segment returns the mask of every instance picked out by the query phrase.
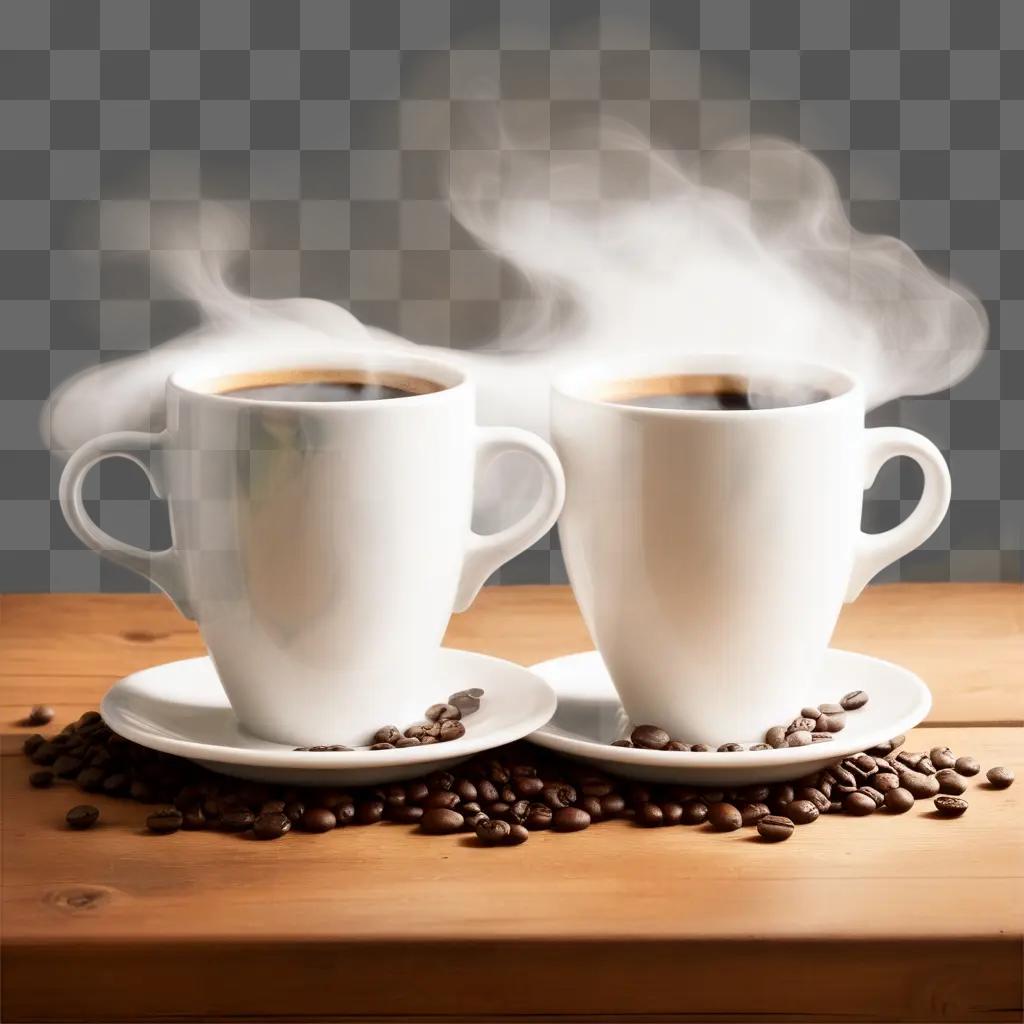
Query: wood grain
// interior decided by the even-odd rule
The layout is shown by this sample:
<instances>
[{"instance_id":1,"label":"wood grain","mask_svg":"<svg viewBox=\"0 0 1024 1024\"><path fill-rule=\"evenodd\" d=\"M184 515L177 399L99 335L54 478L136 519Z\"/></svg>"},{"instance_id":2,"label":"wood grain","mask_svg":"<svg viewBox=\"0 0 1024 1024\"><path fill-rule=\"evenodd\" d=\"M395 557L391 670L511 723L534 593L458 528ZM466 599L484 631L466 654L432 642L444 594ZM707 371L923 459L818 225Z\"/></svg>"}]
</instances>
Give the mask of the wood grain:
<instances>
[{"instance_id":1,"label":"wood grain","mask_svg":"<svg viewBox=\"0 0 1024 1024\"><path fill-rule=\"evenodd\" d=\"M955 821L938 820L921 805L905 816L827 817L777 847L761 843L747 831L726 835L682 828L649 831L611 822L576 835L534 834L523 848L485 851L467 837L426 837L387 824L263 844L220 833L150 836L141 829L144 807L97 796L102 825L84 834L62 828L63 813L78 797L70 788L35 792L25 785L29 767L18 751L25 730L6 726L2 744L3 1020L153 1020L686 1020L919 1021L1020 1021L1024 962L1024 783L1003 792L972 781L968 814ZM197 652L195 631L159 598L0 598L0 717L12 723L32 697L58 703L57 727L91 706L124 668ZM983 703L982 722L1014 719L1022 679L1019 592L1013 587L878 587L845 614L841 644L928 667L941 679L943 716ZM577 612L559 587L486 591L477 608L454 623L450 643L530 661L589 646ZM919 748L944 743L991 764L1021 765L1022 728L959 723L918 729L908 743ZM823 972L820 985L801 982L810 968ZM74 672L76 654L87 659L90 671ZM961 679L973 688L971 701L958 691Z\"/></svg>"}]
</instances>

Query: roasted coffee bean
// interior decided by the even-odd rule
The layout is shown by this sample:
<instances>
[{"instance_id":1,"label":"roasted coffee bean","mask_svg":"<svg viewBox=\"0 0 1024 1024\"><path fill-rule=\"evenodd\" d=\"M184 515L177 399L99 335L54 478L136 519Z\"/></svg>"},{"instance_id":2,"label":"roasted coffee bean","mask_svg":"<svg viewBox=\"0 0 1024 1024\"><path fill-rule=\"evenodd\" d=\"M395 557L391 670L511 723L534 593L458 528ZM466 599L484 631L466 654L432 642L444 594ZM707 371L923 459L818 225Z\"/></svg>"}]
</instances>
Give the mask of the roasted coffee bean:
<instances>
[{"instance_id":1,"label":"roasted coffee bean","mask_svg":"<svg viewBox=\"0 0 1024 1024\"><path fill-rule=\"evenodd\" d=\"M587 828L591 823L589 815L580 808L565 806L554 811L552 819L552 828L559 832L575 832Z\"/></svg>"},{"instance_id":2,"label":"roasted coffee bean","mask_svg":"<svg viewBox=\"0 0 1024 1024\"><path fill-rule=\"evenodd\" d=\"M896 762L916 772L923 756L926 756L919 752L901 751L896 757Z\"/></svg>"},{"instance_id":3,"label":"roasted coffee bean","mask_svg":"<svg viewBox=\"0 0 1024 1024\"><path fill-rule=\"evenodd\" d=\"M613 784L606 778L599 776L594 776L581 779L578 786L580 794L584 796L601 798L613 792L614 788Z\"/></svg>"},{"instance_id":4,"label":"roasted coffee bean","mask_svg":"<svg viewBox=\"0 0 1024 1024\"><path fill-rule=\"evenodd\" d=\"M756 825L762 819L770 814L769 808L766 803L757 802L755 803L748 803L740 807L740 811L743 827Z\"/></svg>"},{"instance_id":5,"label":"roasted coffee bean","mask_svg":"<svg viewBox=\"0 0 1024 1024\"><path fill-rule=\"evenodd\" d=\"M738 752L744 749L742 745L734 742L731 742L720 745L717 749L718 752Z\"/></svg>"},{"instance_id":6,"label":"roasted coffee bean","mask_svg":"<svg viewBox=\"0 0 1024 1024\"><path fill-rule=\"evenodd\" d=\"M178 831L183 825L183 815L181 810L173 806L168 806L151 812L146 819L146 825L149 831L160 834L168 834Z\"/></svg>"},{"instance_id":7,"label":"roasted coffee bean","mask_svg":"<svg viewBox=\"0 0 1024 1024\"><path fill-rule=\"evenodd\" d=\"M284 813L286 805L284 800L275 799L263 802L259 809L261 813Z\"/></svg>"},{"instance_id":8,"label":"roasted coffee bean","mask_svg":"<svg viewBox=\"0 0 1024 1024\"><path fill-rule=\"evenodd\" d=\"M448 699L448 704L455 706L460 712L463 717L471 714L479 709L481 701L480 701L483 691L475 689L471 691L467 690L457 692L450 695ZM478 696L473 696L475 692Z\"/></svg>"},{"instance_id":9,"label":"roasted coffee bean","mask_svg":"<svg viewBox=\"0 0 1024 1024\"><path fill-rule=\"evenodd\" d=\"M652 725L640 725L633 729L630 736L633 745L644 749L661 750L665 748L671 739L670 735L663 729Z\"/></svg>"},{"instance_id":10,"label":"roasted coffee bean","mask_svg":"<svg viewBox=\"0 0 1024 1024\"><path fill-rule=\"evenodd\" d=\"M794 824L788 817L777 815L768 815L757 821L757 830L762 839L768 842L780 842L789 838L795 830Z\"/></svg>"},{"instance_id":11,"label":"roasted coffee bean","mask_svg":"<svg viewBox=\"0 0 1024 1024\"><path fill-rule=\"evenodd\" d=\"M592 796L582 796L577 805L588 814L591 818L592 823L597 823L603 820L603 813L600 798Z\"/></svg>"},{"instance_id":12,"label":"roasted coffee bean","mask_svg":"<svg viewBox=\"0 0 1024 1024\"><path fill-rule=\"evenodd\" d=\"M868 777L877 773L878 768L873 758L868 755L861 753L848 758L846 764L852 770L857 769L864 777Z\"/></svg>"},{"instance_id":13,"label":"roasted coffee bean","mask_svg":"<svg viewBox=\"0 0 1024 1024\"><path fill-rule=\"evenodd\" d=\"M431 808L425 810L420 822L420 828L423 832L434 835L447 834L458 832L463 826L465 818L459 812L449 808Z\"/></svg>"},{"instance_id":14,"label":"roasted coffee bean","mask_svg":"<svg viewBox=\"0 0 1024 1024\"><path fill-rule=\"evenodd\" d=\"M789 725L786 730L787 735L800 731L812 732L815 729L818 715L813 718L801 716L793 720Z\"/></svg>"},{"instance_id":15,"label":"roasted coffee bean","mask_svg":"<svg viewBox=\"0 0 1024 1024\"><path fill-rule=\"evenodd\" d=\"M762 743L764 742L751 745L749 749L751 751L758 751L767 750L773 748L767 743ZM813 739L813 733L812 735L812 741Z\"/></svg>"},{"instance_id":16,"label":"roasted coffee bean","mask_svg":"<svg viewBox=\"0 0 1024 1024\"><path fill-rule=\"evenodd\" d=\"M392 745L396 745L403 738L400 730L391 724L380 728L373 736L373 744L386 743Z\"/></svg>"},{"instance_id":17,"label":"roasted coffee bean","mask_svg":"<svg viewBox=\"0 0 1024 1024\"><path fill-rule=\"evenodd\" d=\"M954 767L956 758L949 747L937 747L931 749L929 753L929 758L936 769L940 770Z\"/></svg>"},{"instance_id":18,"label":"roasted coffee bean","mask_svg":"<svg viewBox=\"0 0 1024 1024\"><path fill-rule=\"evenodd\" d=\"M464 804L466 804L478 801L478 790L476 785L468 779L464 778L460 778L454 783L452 792L454 792Z\"/></svg>"},{"instance_id":19,"label":"roasted coffee bean","mask_svg":"<svg viewBox=\"0 0 1024 1024\"><path fill-rule=\"evenodd\" d=\"M35 705L30 710L27 716L21 721L20 725L31 727L45 725L52 721L55 715L55 711L51 706L45 705Z\"/></svg>"},{"instance_id":20,"label":"roasted coffee bean","mask_svg":"<svg viewBox=\"0 0 1024 1024\"><path fill-rule=\"evenodd\" d=\"M742 827L743 822L741 813L735 806L723 801L712 803L708 808L707 820L714 830L724 832L733 831Z\"/></svg>"},{"instance_id":21,"label":"roasted coffee bean","mask_svg":"<svg viewBox=\"0 0 1024 1024\"><path fill-rule=\"evenodd\" d=\"M967 787L967 781L952 769L940 769L935 776L940 788L940 793L948 795L960 795L966 791Z\"/></svg>"},{"instance_id":22,"label":"roasted coffee bean","mask_svg":"<svg viewBox=\"0 0 1024 1024\"><path fill-rule=\"evenodd\" d=\"M447 703L438 703L430 706L425 712L425 716L430 722L435 722L461 719L461 712L457 706Z\"/></svg>"},{"instance_id":23,"label":"roasted coffee bean","mask_svg":"<svg viewBox=\"0 0 1024 1024\"><path fill-rule=\"evenodd\" d=\"M793 786L787 783L780 783L772 787L768 803L774 810L787 805L795 799L795 790Z\"/></svg>"},{"instance_id":24,"label":"roasted coffee bean","mask_svg":"<svg viewBox=\"0 0 1024 1024\"><path fill-rule=\"evenodd\" d=\"M506 838L504 845L513 846L520 845L529 839L529 831L522 824L511 824L509 834Z\"/></svg>"},{"instance_id":25,"label":"roasted coffee bean","mask_svg":"<svg viewBox=\"0 0 1024 1024\"><path fill-rule=\"evenodd\" d=\"M461 721L453 720L441 720L438 738L439 742L447 742L458 739L464 736L466 732L465 726Z\"/></svg>"},{"instance_id":26,"label":"roasted coffee bean","mask_svg":"<svg viewBox=\"0 0 1024 1024\"><path fill-rule=\"evenodd\" d=\"M820 712L824 715L841 714L844 710L841 704L835 703L823 703L818 706Z\"/></svg>"},{"instance_id":27,"label":"roasted coffee bean","mask_svg":"<svg viewBox=\"0 0 1024 1024\"><path fill-rule=\"evenodd\" d=\"M678 740L670 740L664 750L675 752L690 752L690 745Z\"/></svg>"},{"instance_id":28,"label":"roasted coffee bean","mask_svg":"<svg viewBox=\"0 0 1024 1024\"><path fill-rule=\"evenodd\" d=\"M877 774L896 774L896 770L892 762L883 757L875 756L873 758L877 770Z\"/></svg>"},{"instance_id":29,"label":"roasted coffee bean","mask_svg":"<svg viewBox=\"0 0 1024 1024\"><path fill-rule=\"evenodd\" d=\"M566 783L545 784L539 799L554 810L568 808L576 802L577 794L574 788Z\"/></svg>"},{"instance_id":30,"label":"roasted coffee bean","mask_svg":"<svg viewBox=\"0 0 1024 1024\"><path fill-rule=\"evenodd\" d=\"M461 802L459 797L455 792L444 790L438 790L428 794L428 796L421 801L421 805L426 809L443 808L456 808Z\"/></svg>"},{"instance_id":31,"label":"roasted coffee bean","mask_svg":"<svg viewBox=\"0 0 1024 1024\"><path fill-rule=\"evenodd\" d=\"M847 711L853 711L864 707L868 702L868 694L861 690L856 690L847 694L841 698L840 703L841 708Z\"/></svg>"},{"instance_id":32,"label":"roasted coffee bean","mask_svg":"<svg viewBox=\"0 0 1024 1024\"><path fill-rule=\"evenodd\" d=\"M81 758L68 754L60 754L52 765L54 774L63 779L69 779L74 778L83 767L83 763Z\"/></svg>"},{"instance_id":33,"label":"roasted coffee bean","mask_svg":"<svg viewBox=\"0 0 1024 1024\"><path fill-rule=\"evenodd\" d=\"M198 831L207 828L207 820L201 806L194 806L181 813L182 819L182 829L190 831Z\"/></svg>"},{"instance_id":34,"label":"roasted coffee bean","mask_svg":"<svg viewBox=\"0 0 1024 1024\"><path fill-rule=\"evenodd\" d=\"M767 730L764 740L771 748L779 748L786 745L786 726L776 726Z\"/></svg>"},{"instance_id":35,"label":"roasted coffee bean","mask_svg":"<svg viewBox=\"0 0 1024 1024\"><path fill-rule=\"evenodd\" d=\"M499 795L496 787L487 778L476 782L478 802L484 805L496 801Z\"/></svg>"},{"instance_id":36,"label":"roasted coffee bean","mask_svg":"<svg viewBox=\"0 0 1024 1024\"><path fill-rule=\"evenodd\" d=\"M785 745L787 747L796 747L808 745L813 742L811 732L804 730L797 730L787 735Z\"/></svg>"},{"instance_id":37,"label":"roasted coffee bean","mask_svg":"<svg viewBox=\"0 0 1024 1024\"><path fill-rule=\"evenodd\" d=\"M626 796L627 803L632 807L636 807L654 801L654 795L650 787L639 783L630 783L627 789Z\"/></svg>"},{"instance_id":38,"label":"roasted coffee bean","mask_svg":"<svg viewBox=\"0 0 1024 1024\"><path fill-rule=\"evenodd\" d=\"M907 789L917 799L921 799L933 797L939 793L940 785L936 777L905 769L899 775L901 787Z\"/></svg>"},{"instance_id":39,"label":"roasted coffee bean","mask_svg":"<svg viewBox=\"0 0 1024 1024\"><path fill-rule=\"evenodd\" d=\"M809 706L803 708L800 713L800 717L815 720L820 717L821 713L819 707Z\"/></svg>"},{"instance_id":40,"label":"roasted coffee bean","mask_svg":"<svg viewBox=\"0 0 1024 1024\"><path fill-rule=\"evenodd\" d=\"M701 743L696 743L691 745L691 752L710 752L714 749L707 744Z\"/></svg>"},{"instance_id":41,"label":"roasted coffee bean","mask_svg":"<svg viewBox=\"0 0 1024 1024\"><path fill-rule=\"evenodd\" d=\"M369 750L373 751L390 750L395 749L395 747L392 743L386 742L376 742L369 746Z\"/></svg>"},{"instance_id":42,"label":"roasted coffee bean","mask_svg":"<svg viewBox=\"0 0 1024 1024\"><path fill-rule=\"evenodd\" d=\"M664 824L664 814L661 807L655 803L647 803L637 809L636 823L644 827L658 827Z\"/></svg>"},{"instance_id":43,"label":"roasted coffee bean","mask_svg":"<svg viewBox=\"0 0 1024 1024\"><path fill-rule=\"evenodd\" d=\"M796 825L810 824L819 818L819 808L811 800L797 799L786 806L784 816L789 818Z\"/></svg>"},{"instance_id":44,"label":"roasted coffee bean","mask_svg":"<svg viewBox=\"0 0 1024 1024\"><path fill-rule=\"evenodd\" d=\"M681 824L683 815L683 805L674 801L664 801L660 804L664 818L664 824L667 826L673 826ZM601 820L600 818L594 818L595 822Z\"/></svg>"},{"instance_id":45,"label":"roasted coffee bean","mask_svg":"<svg viewBox=\"0 0 1024 1024\"><path fill-rule=\"evenodd\" d=\"M425 812L421 806L409 804L390 807L388 811L388 816L390 820L400 824L416 824L421 820Z\"/></svg>"},{"instance_id":46,"label":"roasted coffee bean","mask_svg":"<svg viewBox=\"0 0 1024 1024\"><path fill-rule=\"evenodd\" d=\"M255 819L253 826L253 833L256 838L262 840L269 840L281 838L291 831L292 823L284 812L261 812Z\"/></svg>"},{"instance_id":47,"label":"roasted coffee bean","mask_svg":"<svg viewBox=\"0 0 1024 1024\"><path fill-rule=\"evenodd\" d=\"M89 766L79 772L75 779L76 784L84 791L92 793L102 791L104 782L106 778L105 768Z\"/></svg>"},{"instance_id":48,"label":"roasted coffee bean","mask_svg":"<svg viewBox=\"0 0 1024 1024\"><path fill-rule=\"evenodd\" d=\"M544 784L543 780L537 777L515 777L512 784L516 795L522 798L532 799L538 796L544 788Z\"/></svg>"},{"instance_id":49,"label":"roasted coffee bean","mask_svg":"<svg viewBox=\"0 0 1024 1024\"><path fill-rule=\"evenodd\" d=\"M880 791L872 786L864 786L858 791L867 796L874 801L876 808L881 807L884 802L884 794Z\"/></svg>"},{"instance_id":50,"label":"roasted coffee bean","mask_svg":"<svg viewBox=\"0 0 1024 1024\"><path fill-rule=\"evenodd\" d=\"M761 784L763 785L748 785L740 788L736 793L738 799L751 803L765 803L769 799L771 792L770 786ZM697 794L692 790L684 796L677 794L677 799L684 800L694 798Z\"/></svg>"},{"instance_id":51,"label":"roasted coffee bean","mask_svg":"<svg viewBox=\"0 0 1024 1024\"><path fill-rule=\"evenodd\" d=\"M221 829L228 832L243 832L253 827L256 816L249 808L237 808L222 812L218 820L218 824Z\"/></svg>"},{"instance_id":52,"label":"roasted coffee bean","mask_svg":"<svg viewBox=\"0 0 1024 1024\"><path fill-rule=\"evenodd\" d=\"M510 784L501 788L498 799L510 805L516 802L518 798L516 793Z\"/></svg>"},{"instance_id":53,"label":"roasted coffee bean","mask_svg":"<svg viewBox=\"0 0 1024 1024\"><path fill-rule=\"evenodd\" d=\"M54 773L46 769L32 772L29 776L29 783L34 788L50 788L53 784L55 777Z\"/></svg>"},{"instance_id":54,"label":"roasted coffee bean","mask_svg":"<svg viewBox=\"0 0 1024 1024\"><path fill-rule=\"evenodd\" d=\"M825 733L836 733L842 731L846 725L846 714L840 710L839 712L825 713L817 720L816 727L818 732Z\"/></svg>"},{"instance_id":55,"label":"roasted coffee bean","mask_svg":"<svg viewBox=\"0 0 1024 1024\"><path fill-rule=\"evenodd\" d=\"M92 805L77 805L68 811L65 818L67 825L73 829L78 830L88 829L94 825L98 819L100 814L99 809Z\"/></svg>"},{"instance_id":56,"label":"roasted coffee bean","mask_svg":"<svg viewBox=\"0 0 1024 1024\"><path fill-rule=\"evenodd\" d=\"M708 805L703 800L695 800L684 803L681 823L684 825L698 825L702 824L707 820L709 811Z\"/></svg>"},{"instance_id":57,"label":"roasted coffee bean","mask_svg":"<svg viewBox=\"0 0 1024 1024\"><path fill-rule=\"evenodd\" d=\"M61 751L60 747L49 741L45 741L38 745L30 756L31 761L35 764L42 767L47 767L52 766L60 755Z\"/></svg>"},{"instance_id":58,"label":"roasted coffee bean","mask_svg":"<svg viewBox=\"0 0 1024 1024\"><path fill-rule=\"evenodd\" d=\"M311 807L304 810L298 822L303 831L314 833L323 833L337 828L337 820L335 814L329 809L322 807Z\"/></svg>"},{"instance_id":59,"label":"roasted coffee bean","mask_svg":"<svg viewBox=\"0 0 1024 1024\"><path fill-rule=\"evenodd\" d=\"M927 755L922 755L919 761L917 770L923 774L932 775L936 774L937 770L933 763Z\"/></svg>"},{"instance_id":60,"label":"roasted coffee bean","mask_svg":"<svg viewBox=\"0 0 1024 1024\"><path fill-rule=\"evenodd\" d=\"M504 815L504 819L511 824L524 824L529 813L530 803L526 800L519 800L510 804Z\"/></svg>"},{"instance_id":61,"label":"roasted coffee bean","mask_svg":"<svg viewBox=\"0 0 1024 1024\"><path fill-rule=\"evenodd\" d=\"M845 813L855 816L865 816L873 813L877 808L875 801L868 795L858 791L848 794L843 802L843 809Z\"/></svg>"},{"instance_id":62,"label":"roasted coffee bean","mask_svg":"<svg viewBox=\"0 0 1024 1024\"><path fill-rule=\"evenodd\" d=\"M30 757L34 754L36 750L46 742L44 737L40 734L36 733L28 736L24 739L22 747L24 754Z\"/></svg>"},{"instance_id":63,"label":"roasted coffee bean","mask_svg":"<svg viewBox=\"0 0 1024 1024\"><path fill-rule=\"evenodd\" d=\"M633 748L634 745L631 740L625 738L621 738L616 740L611 743L612 746L629 748Z\"/></svg>"},{"instance_id":64,"label":"roasted coffee bean","mask_svg":"<svg viewBox=\"0 0 1024 1024\"><path fill-rule=\"evenodd\" d=\"M391 807L405 804L407 799L405 787L399 784L393 784L385 787L382 791L382 797L387 807ZM320 801L321 805L330 808L328 802L324 801ZM475 788L473 792L475 796Z\"/></svg>"},{"instance_id":65,"label":"roasted coffee bean","mask_svg":"<svg viewBox=\"0 0 1024 1024\"><path fill-rule=\"evenodd\" d=\"M805 786L797 790L795 796L795 801L804 801L812 803L821 814L826 811L830 802L829 798L819 788L812 786Z\"/></svg>"},{"instance_id":66,"label":"roasted coffee bean","mask_svg":"<svg viewBox=\"0 0 1024 1024\"><path fill-rule=\"evenodd\" d=\"M372 799L360 801L356 804L352 821L358 825L370 825L378 823L384 818L384 806L383 801Z\"/></svg>"},{"instance_id":67,"label":"roasted coffee bean","mask_svg":"<svg viewBox=\"0 0 1024 1024\"><path fill-rule=\"evenodd\" d=\"M890 790L885 794L884 803L885 808L891 813L896 814L903 814L910 810L913 806L915 802L913 795L907 790L902 788L896 788Z\"/></svg>"},{"instance_id":68,"label":"roasted coffee bean","mask_svg":"<svg viewBox=\"0 0 1024 1024\"><path fill-rule=\"evenodd\" d=\"M958 774L967 777L972 777L976 775L981 771L981 767L979 763L974 757L968 756L963 756L956 760L954 767Z\"/></svg>"},{"instance_id":69,"label":"roasted coffee bean","mask_svg":"<svg viewBox=\"0 0 1024 1024\"><path fill-rule=\"evenodd\" d=\"M1012 769L1007 767L997 766L988 770L986 777L990 785L997 789L1005 789L1012 785L1015 779L1015 775Z\"/></svg>"},{"instance_id":70,"label":"roasted coffee bean","mask_svg":"<svg viewBox=\"0 0 1024 1024\"><path fill-rule=\"evenodd\" d=\"M894 790L900 787L899 779L895 773L879 773L874 776L872 780L873 787L878 791L884 794Z\"/></svg>"},{"instance_id":71,"label":"roasted coffee bean","mask_svg":"<svg viewBox=\"0 0 1024 1024\"><path fill-rule=\"evenodd\" d=\"M483 845L494 846L504 844L510 835L512 826L503 820L485 818L477 823L475 830L478 839Z\"/></svg>"},{"instance_id":72,"label":"roasted coffee bean","mask_svg":"<svg viewBox=\"0 0 1024 1024\"><path fill-rule=\"evenodd\" d=\"M543 803L538 802L534 802L529 805L529 811L524 823L527 828L531 830L541 830L549 828L552 822L553 813L550 807Z\"/></svg>"},{"instance_id":73,"label":"roasted coffee bean","mask_svg":"<svg viewBox=\"0 0 1024 1024\"><path fill-rule=\"evenodd\" d=\"M284 812L293 825L297 825L301 820L306 810L305 804L301 801L289 801L284 808Z\"/></svg>"},{"instance_id":74,"label":"roasted coffee bean","mask_svg":"<svg viewBox=\"0 0 1024 1024\"><path fill-rule=\"evenodd\" d=\"M814 743L828 742L833 740L832 734L823 732L813 732L811 735L811 742Z\"/></svg>"},{"instance_id":75,"label":"roasted coffee bean","mask_svg":"<svg viewBox=\"0 0 1024 1024\"><path fill-rule=\"evenodd\" d=\"M601 809L603 818L608 819L617 817L621 815L625 808L625 800L621 794L614 792L600 798Z\"/></svg>"},{"instance_id":76,"label":"roasted coffee bean","mask_svg":"<svg viewBox=\"0 0 1024 1024\"><path fill-rule=\"evenodd\" d=\"M415 746L419 746L421 743L420 739L412 737L406 737L404 736L397 740L394 745L396 749L398 749Z\"/></svg>"},{"instance_id":77,"label":"roasted coffee bean","mask_svg":"<svg viewBox=\"0 0 1024 1024\"><path fill-rule=\"evenodd\" d=\"M130 776L124 773L114 773L107 776L102 783L102 791L108 795L115 796L123 796L129 793L131 782Z\"/></svg>"},{"instance_id":78,"label":"roasted coffee bean","mask_svg":"<svg viewBox=\"0 0 1024 1024\"><path fill-rule=\"evenodd\" d=\"M511 805L507 802L499 800L486 805L484 808L485 813L492 817L504 819Z\"/></svg>"},{"instance_id":79,"label":"roasted coffee bean","mask_svg":"<svg viewBox=\"0 0 1024 1024\"><path fill-rule=\"evenodd\" d=\"M830 771L834 777L837 784L843 786L856 786L858 779L843 765L835 765L830 768Z\"/></svg>"},{"instance_id":80,"label":"roasted coffee bean","mask_svg":"<svg viewBox=\"0 0 1024 1024\"><path fill-rule=\"evenodd\" d=\"M934 799L934 805L937 812L944 817L958 817L964 814L968 807L967 801L960 797L948 795L940 795Z\"/></svg>"}]
</instances>

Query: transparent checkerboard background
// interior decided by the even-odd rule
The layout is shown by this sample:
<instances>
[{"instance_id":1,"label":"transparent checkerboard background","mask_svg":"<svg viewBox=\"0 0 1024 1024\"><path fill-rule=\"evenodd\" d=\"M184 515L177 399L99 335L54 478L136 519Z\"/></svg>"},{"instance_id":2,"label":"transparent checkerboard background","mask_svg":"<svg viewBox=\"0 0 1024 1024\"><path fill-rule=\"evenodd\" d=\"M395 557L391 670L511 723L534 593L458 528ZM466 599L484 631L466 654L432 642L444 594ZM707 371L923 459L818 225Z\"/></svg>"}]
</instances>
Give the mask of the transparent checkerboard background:
<instances>
[{"instance_id":1,"label":"transparent checkerboard background","mask_svg":"<svg viewBox=\"0 0 1024 1024\"><path fill-rule=\"evenodd\" d=\"M661 149L698 149L704 139L692 116L698 95L735 128L790 136L817 153L836 174L856 227L900 235L938 272L954 274L982 297L993 333L980 369L952 392L894 403L872 415L875 423L898 423L924 431L951 461L955 493L949 516L933 539L882 577L910 580L1021 579L1024 459L1024 2L1013 0L493 0L0 0L0 429L0 591L145 590L145 582L85 552L64 526L54 495L59 466L43 448L36 421L49 389L80 369L161 342L194 323L196 313L150 274L144 253L170 245L161 224L200 233L200 199L221 200L253 223L240 283L263 296L309 295L344 302L361 318L421 340L464 347L496 333L504 303L518 299L515 280L447 218L438 181L461 144L457 125L474 114L474 100L500 98L548 115L553 130L579 116L610 112L649 130ZM136 544L158 547L169 541L164 511L135 467L115 459L93 474L88 506L107 531ZM866 504L865 528L887 529L913 506L918 474L890 463ZM501 582L565 581L556 535L502 569Z\"/></svg>"}]
</instances>

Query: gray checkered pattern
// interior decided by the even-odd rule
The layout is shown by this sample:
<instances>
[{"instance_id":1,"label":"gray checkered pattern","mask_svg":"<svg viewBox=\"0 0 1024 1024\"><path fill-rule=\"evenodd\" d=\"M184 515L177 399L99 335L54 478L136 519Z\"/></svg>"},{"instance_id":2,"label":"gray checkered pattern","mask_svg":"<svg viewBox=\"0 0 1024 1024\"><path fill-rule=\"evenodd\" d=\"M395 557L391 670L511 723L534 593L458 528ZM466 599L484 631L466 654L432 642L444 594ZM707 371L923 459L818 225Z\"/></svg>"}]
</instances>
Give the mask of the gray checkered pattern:
<instances>
[{"instance_id":1,"label":"gray checkered pattern","mask_svg":"<svg viewBox=\"0 0 1024 1024\"><path fill-rule=\"evenodd\" d=\"M921 430L943 447L953 470L954 498L949 518L931 541L887 572L887 579L1021 579L1024 511L1024 4L1014 0L504 0L0 0L0 396L0 590L137 590L146 583L84 551L68 531L54 499L57 471L37 434L38 409L52 387L79 369L157 344L195 322L195 312L150 274L146 254L203 236L204 200L221 200L253 224L239 282L261 296L307 295L344 302L361 318L424 341L464 346L495 334L504 304L522 300L521 284L446 216L439 186L463 148L497 141L470 141L480 99L502 98L507 117L548 118L551 148L575 119L607 112L648 130L659 149L696 151L702 144L700 96L718 124L797 138L833 169L857 227L900 235L940 274L955 274L983 299L993 326L990 347L978 372L950 393L897 402L872 418ZM105 529L138 545L163 546L169 538L164 511L133 466L109 460L90 481L88 504ZM866 528L887 529L911 508L919 487L916 469L890 464L866 503ZM565 580L557 538L549 538L501 570L503 582Z\"/></svg>"}]
</instances>

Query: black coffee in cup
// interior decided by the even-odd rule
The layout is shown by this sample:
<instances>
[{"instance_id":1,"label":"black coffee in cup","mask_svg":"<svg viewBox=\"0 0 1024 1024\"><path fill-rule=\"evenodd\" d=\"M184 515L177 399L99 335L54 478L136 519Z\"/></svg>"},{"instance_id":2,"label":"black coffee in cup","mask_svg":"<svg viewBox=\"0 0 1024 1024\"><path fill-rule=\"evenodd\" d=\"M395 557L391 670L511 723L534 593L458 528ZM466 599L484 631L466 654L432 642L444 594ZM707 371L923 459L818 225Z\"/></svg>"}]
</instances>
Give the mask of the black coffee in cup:
<instances>
[{"instance_id":1,"label":"black coffee in cup","mask_svg":"<svg viewBox=\"0 0 1024 1024\"><path fill-rule=\"evenodd\" d=\"M240 374L217 382L215 393L228 397L268 402L359 402L403 398L440 391L443 387L431 381L393 374L376 374L370 371L303 370L269 371L256 374Z\"/></svg>"},{"instance_id":2,"label":"black coffee in cup","mask_svg":"<svg viewBox=\"0 0 1024 1024\"><path fill-rule=\"evenodd\" d=\"M610 385L603 396L606 401L634 407L670 410L729 411L746 411L788 408L816 403L831 397L827 391L796 382L756 380L734 375L708 374L694 375L675 375L619 381Z\"/></svg>"}]
</instances>

